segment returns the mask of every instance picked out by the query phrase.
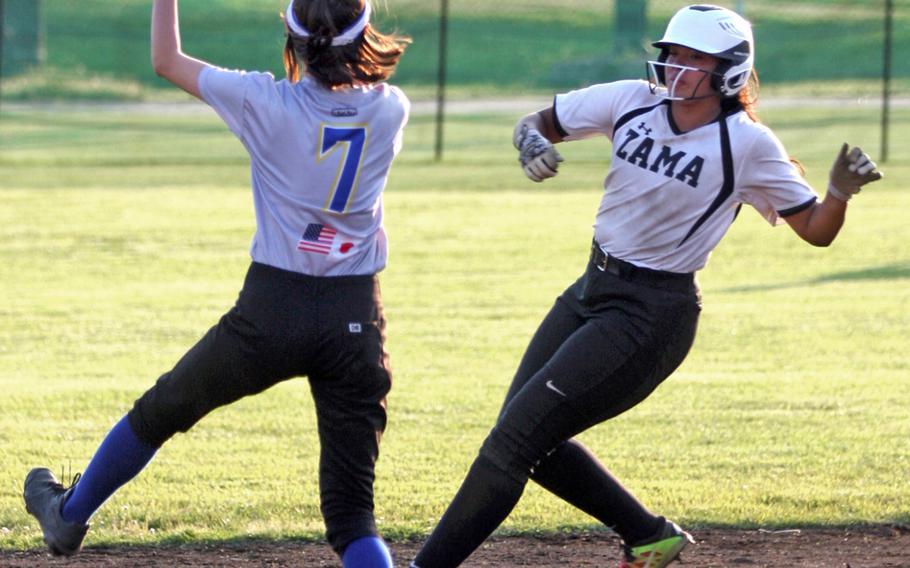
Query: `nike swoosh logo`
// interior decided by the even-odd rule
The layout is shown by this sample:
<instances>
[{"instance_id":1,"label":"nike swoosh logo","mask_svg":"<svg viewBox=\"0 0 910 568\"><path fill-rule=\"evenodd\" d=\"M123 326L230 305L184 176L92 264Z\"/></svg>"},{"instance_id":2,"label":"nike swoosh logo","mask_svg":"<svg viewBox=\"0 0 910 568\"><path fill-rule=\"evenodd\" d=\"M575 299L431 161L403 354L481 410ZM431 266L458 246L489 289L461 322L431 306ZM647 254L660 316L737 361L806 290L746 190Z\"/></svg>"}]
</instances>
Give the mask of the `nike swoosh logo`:
<instances>
[{"instance_id":1,"label":"nike swoosh logo","mask_svg":"<svg viewBox=\"0 0 910 568\"><path fill-rule=\"evenodd\" d=\"M546 383L546 387L551 390L555 392L563 397L567 397L568 396L557 387L555 385L552 380L548 380Z\"/></svg>"}]
</instances>

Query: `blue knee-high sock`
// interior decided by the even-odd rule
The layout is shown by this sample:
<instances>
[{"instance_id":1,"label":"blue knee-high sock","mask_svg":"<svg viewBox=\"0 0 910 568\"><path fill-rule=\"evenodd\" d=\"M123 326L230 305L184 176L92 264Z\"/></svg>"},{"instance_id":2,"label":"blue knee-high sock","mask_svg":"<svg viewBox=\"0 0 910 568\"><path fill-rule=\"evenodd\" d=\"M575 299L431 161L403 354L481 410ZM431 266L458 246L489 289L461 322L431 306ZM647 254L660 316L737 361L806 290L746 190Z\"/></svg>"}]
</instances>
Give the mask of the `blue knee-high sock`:
<instances>
[{"instance_id":1,"label":"blue knee-high sock","mask_svg":"<svg viewBox=\"0 0 910 568\"><path fill-rule=\"evenodd\" d=\"M125 415L110 431L100 446L61 510L64 521L86 523L94 513L116 490L133 478L148 464L157 450L138 439Z\"/></svg>"},{"instance_id":2,"label":"blue knee-high sock","mask_svg":"<svg viewBox=\"0 0 910 568\"><path fill-rule=\"evenodd\" d=\"M390 552L382 539L377 536L369 536L357 539L348 545L345 550L342 558L343 568L394 568Z\"/></svg>"}]
</instances>

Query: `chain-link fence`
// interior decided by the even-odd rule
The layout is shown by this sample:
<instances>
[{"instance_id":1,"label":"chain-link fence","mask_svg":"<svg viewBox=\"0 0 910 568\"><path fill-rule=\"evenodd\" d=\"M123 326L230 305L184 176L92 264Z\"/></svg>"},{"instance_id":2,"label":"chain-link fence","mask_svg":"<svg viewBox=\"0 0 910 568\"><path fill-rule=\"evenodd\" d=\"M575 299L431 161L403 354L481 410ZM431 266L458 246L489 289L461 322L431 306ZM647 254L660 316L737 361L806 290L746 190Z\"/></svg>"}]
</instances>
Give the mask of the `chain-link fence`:
<instances>
[{"instance_id":1,"label":"chain-link fence","mask_svg":"<svg viewBox=\"0 0 910 568\"><path fill-rule=\"evenodd\" d=\"M644 75L644 62L653 52L648 43L660 36L668 19L685 2L669 0L378 0L377 24L385 29L395 28L413 37L415 43L401 65L396 81L413 89L433 89L437 80L441 6L448 3L447 80L454 95L506 95L549 91L600 81ZM712 0L741 12L754 23L758 68L765 86L786 87L800 93L832 94L879 93L882 74L886 5L893 4L893 53L906 53L910 47L910 0ZM46 69L61 82L80 77L144 87L162 86L148 66L149 1L143 0L2 0L3 66L8 99L48 95L22 77ZM184 41L188 50L221 65L272 70L280 75L281 24L278 16L286 0L181 0ZM900 93L910 93L910 59L895 58L893 64L894 88ZM142 89L123 89L123 96L138 96ZM64 84L63 96L92 96L84 92L67 92Z\"/></svg>"},{"instance_id":2,"label":"chain-link fence","mask_svg":"<svg viewBox=\"0 0 910 568\"><path fill-rule=\"evenodd\" d=\"M448 14L447 32L446 78L455 97L461 93L506 92L515 94L564 90L588 84L627 78L644 78L646 61L657 55L650 43L661 37L668 20L685 3L677 0L554 1L504 0L493 5L481 0L438 0ZM762 84L762 97L804 105L822 99L851 99L881 110L881 160L888 159L889 108L894 99L905 105L910 94L910 59L893 55L907 53L910 43L910 0L874 0L863 2L844 0L717 0L713 2L744 14L753 24L756 46L756 65Z\"/></svg>"},{"instance_id":3,"label":"chain-link fence","mask_svg":"<svg viewBox=\"0 0 910 568\"><path fill-rule=\"evenodd\" d=\"M415 99L435 99L440 79L444 78L446 98L541 96L590 83L645 76L645 61L656 53L649 43L660 37L670 16L687 2L674 0L377 0L376 23L382 30L398 30L414 39L394 79ZM147 100L175 96L150 70L148 47L150 1L137 0L0 0L0 20L3 32L0 47L0 100L89 99ZM712 0L740 12L753 22L756 41L756 64L762 83L762 96L807 99L823 97L863 98L876 103L884 92L888 42L894 55L910 52L910 0ZM281 77L282 26L279 16L287 0L182 0L180 4L184 44L188 52L222 66L270 70ZM910 57L891 57L889 92L897 100L910 98ZM892 16L890 37L886 34L889 9Z\"/></svg>"},{"instance_id":4,"label":"chain-link fence","mask_svg":"<svg viewBox=\"0 0 910 568\"><path fill-rule=\"evenodd\" d=\"M656 53L649 43L660 37L670 16L685 3L677 0L564 1L503 0L494 4L478 0L449 0L449 79L453 85L514 91L565 88L593 82L644 76L644 61ZM714 0L718 4L740 11L753 22L757 48L757 65L764 85L796 88L793 92L830 94L879 93L882 72L887 1L873 0L862 2L838 0ZM905 54L910 45L910 3L906 0L892 1L894 20L893 52ZM894 76L904 80L900 87L906 92L910 84L910 61L895 61Z\"/></svg>"}]
</instances>

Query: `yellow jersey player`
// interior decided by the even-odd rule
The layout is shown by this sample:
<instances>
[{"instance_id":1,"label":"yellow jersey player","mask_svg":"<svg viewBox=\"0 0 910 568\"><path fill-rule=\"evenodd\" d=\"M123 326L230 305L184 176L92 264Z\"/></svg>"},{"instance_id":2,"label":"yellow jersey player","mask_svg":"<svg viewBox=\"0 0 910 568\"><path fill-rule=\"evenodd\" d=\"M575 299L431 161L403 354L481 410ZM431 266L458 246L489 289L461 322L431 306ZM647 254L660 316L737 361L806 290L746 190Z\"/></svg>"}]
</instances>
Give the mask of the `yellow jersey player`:
<instances>
[{"instance_id":1,"label":"yellow jersey player","mask_svg":"<svg viewBox=\"0 0 910 568\"><path fill-rule=\"evenodd\" d=\"M287 7L284 58L288 79L278 81L270 74L222 69L182 53L176 0L154 0L151 47L155 72L211 106L249 153L256 228L250 252L252 260L236 304L133 407L110 431L79 480L66 489L47 468L35 468L26 477L24 495L28 511L38 519L52 553L71 556L80 549L91 516L112 493L139 473L168 439L178 432L186 432L210 411L294 377L307 376L315 402L320 444L319 480L322 512L328 541L346 567L392 567L390 552L377 531L373 511L374 467L386 421L385 398L392 384L388 356L384 348L385 326L377 274L386 264L387 242L383 226L382 194L393 159L399 151L410 104L401 90L386 83L404 50L408 38L382 34L370 24L370 0L292 0Z\"/></svg>"}]
</instances>

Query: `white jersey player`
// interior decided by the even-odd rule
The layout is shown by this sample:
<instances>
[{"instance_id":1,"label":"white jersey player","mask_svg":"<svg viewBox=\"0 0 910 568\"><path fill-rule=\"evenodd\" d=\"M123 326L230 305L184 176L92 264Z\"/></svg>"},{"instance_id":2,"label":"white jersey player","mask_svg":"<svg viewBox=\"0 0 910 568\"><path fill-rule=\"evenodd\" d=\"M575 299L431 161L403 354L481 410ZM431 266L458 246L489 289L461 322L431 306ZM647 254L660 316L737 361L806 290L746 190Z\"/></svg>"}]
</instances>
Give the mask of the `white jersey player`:
<instances>
[{"instance_id":1,"label":"white jersey player","mask_svg":"<svg viewBox=\"0 0 910 568\"><path fill-rule=\"evenodd\" d=\"M729 227L743 202L753 205L773 224L816 203L816 195L793 165L779 141L769 129L738 108L722 111L713 121L688 131L681 131L674 121L669 99L657 102L647 81L622 81L597 86L556 96L553 115L554 128L564 140L575 140L598 135L610 137L614 150L612 164L604 184L604 194L596 217L594 238L608 253L641 267L680 273L693 272L704 267L709 255Z\"/></svg>"},{"instance_id":2,"label":"white jersey player","mask_svg":"<svg viewBox=\"0 0 910 568\"><path fill-rule=\"evenodd\" d=\"M701 299L695 277L744 204L754 207L772 224L787 223L803 240L822 247L833 241L844 220L847 201L865 184L882 176L862 150L844 145L834 163L826 197L820 202L776 137L755 118L754 43L750 24L731 10L709 5L693 5L676 12L659 42L659 57L649 64L649 80L602 84L555 96L553 106L520 119L513 140L526 175L536 183L555 175L562 159L552 143L604 135L612 141L612 160L595 222L591 258L583 275L559 297L526 349L499 416L455 498L412 564L414 568L457 567L509 514L530 479L612 528L624 540L620 568L661 568L672 562L693 538L677 525L650 512L573 436L627 410L644 400L685 358L694 339Z\"/></svg>"},{"instance_id":3,"label":"white jersey player","mask_svg":"<svg viewBox=\"0 0 910 568\"><path fill-rule=\"evenodd\" d=\"M382 222L382 194L393 159L398 152L410 105L401 91L383 82L392 74L409 39L380 33L370 23L370 0L291 0L284 15L287 35L283 54L288 80L276 80L271 74L225 70L185 55L181 50L176 0L155 0L152 17L152 56L155 72L213 107L249 152L256 224L251 251L252 262L235 306L150 389L110 431L79 480L66 489L47 468L35 468L26 477L24 495L28 511L38 519L52 553L70 556L79 551L91 516L111 494L141 471L157 451L174 433L185 432L210 411L294 377L307 376L315 402L320 443L319 485L327 538L345 567L392 567L392 558L374 523L373 484L379 441L386 424L385 398L391 387L390 368L384 346L385 322L376 275L386 264L387 244Z\"/></svg>"}]
</instances>

